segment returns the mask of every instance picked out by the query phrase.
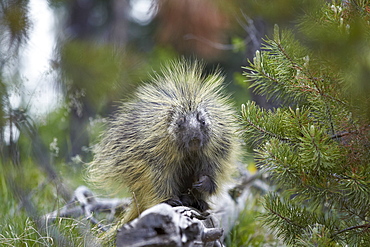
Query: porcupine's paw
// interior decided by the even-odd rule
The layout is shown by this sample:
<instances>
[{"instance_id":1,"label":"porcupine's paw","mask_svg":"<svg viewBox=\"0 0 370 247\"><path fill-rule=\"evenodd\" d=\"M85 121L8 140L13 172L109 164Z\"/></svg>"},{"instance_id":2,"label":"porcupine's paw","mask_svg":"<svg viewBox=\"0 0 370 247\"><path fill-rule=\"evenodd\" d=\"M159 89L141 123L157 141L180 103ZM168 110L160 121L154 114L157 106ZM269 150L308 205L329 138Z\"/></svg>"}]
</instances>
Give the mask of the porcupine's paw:
<instances>
[{"instance_id":1,"label":"porcupine's paw","mask_svg":"<svg viewBox=\"0 0 370 247\"><path fill-rule=\"evenodd\" d=\"M195 189L201 192L206 192L211 194L215 192L216 188L216 186L214 182L213 182L209 176L205 175L203 175L197 180L199 181L194 182L192 186Z\"/></svg>"},{"instance_id":2,"label":"porcupine's paw","mask_svg":"<svg viewBox=\"0 0 370 247\"><path fill-rule=\"evenodd\" d=\"M201 212L203 212L209 209L210 208L207 202L201 199L199 199L195 201L192 206L197 209Z\"/></svg>"},{"instance_id":3,"label":"porcupine's paw","mask_svg":"<svg viewBox=\"0 0 370 247\"><path fill-rule=\"evenodd\" d=\"M180 196L180 199L184 206L192 207L200 211L201 212L203 212L209 209L209 207L208 203L204 200L199 198L195 198L193 195L189 194L184 194Z\"/></svg>"}]
</instances>

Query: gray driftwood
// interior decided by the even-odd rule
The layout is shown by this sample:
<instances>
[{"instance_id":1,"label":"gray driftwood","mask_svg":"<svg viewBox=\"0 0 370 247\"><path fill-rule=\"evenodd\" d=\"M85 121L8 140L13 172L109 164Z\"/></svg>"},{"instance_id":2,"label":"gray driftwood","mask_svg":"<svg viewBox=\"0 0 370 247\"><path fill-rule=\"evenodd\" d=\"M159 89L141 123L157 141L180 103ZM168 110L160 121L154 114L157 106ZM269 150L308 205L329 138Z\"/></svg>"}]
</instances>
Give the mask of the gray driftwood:
<instances>
[{"instance_id":1,"label":"gray driftwood","mask_svg":"<svg viewBox=\"0 0 370 247\"><path fill-rule=\"evenodd\" d=\"M103 212L108 213L107 217L108 221L113 221L115 215L125 210L125 208L129 206L131 200L127 198L120 199L114 198L96 198L92 192L85 186L79 186L74 192L73 197L69 203L63 207L59 209L47 214L43 216L43 221L52 221L58 218L73 218L84 217L94 224L98 226L102 231L106 231L107 227L100 224L98 220L93 216Z\"/></svg>"},{"instance_id":2,"label":"gray driftwood","mask_svg":"<svg viewBox=\"0 0 370 247\"><path fill-rule=\"evenodd\" d=\"M122 247L131 246L135 247L144 246L199 246L222 246L220 239L223 234L223 229L219 227L217 220L212 215L203 215L196 211L187 207L172 207L167 204L161 203L143 212L140 217L125 225L118 231L116 240L117 246Z\"/></svg>"}]
</instances>

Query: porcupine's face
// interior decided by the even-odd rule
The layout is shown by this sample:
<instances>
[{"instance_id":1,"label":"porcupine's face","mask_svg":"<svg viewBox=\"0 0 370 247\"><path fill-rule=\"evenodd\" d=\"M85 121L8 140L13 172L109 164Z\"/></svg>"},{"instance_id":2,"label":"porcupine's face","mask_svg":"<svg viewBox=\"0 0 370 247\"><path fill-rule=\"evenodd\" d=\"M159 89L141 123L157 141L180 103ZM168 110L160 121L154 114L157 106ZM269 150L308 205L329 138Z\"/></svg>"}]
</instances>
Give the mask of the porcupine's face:
<instances>
[{"instance_id":1,"label":"porcupine's face","mask_svg":"<svg viewBox=\"0 0 370 247\"><path fill-rule=\"evenodd\" d=\"M181 149L192 152L197 151L201 149L207 145L209 141L209 126L210 124L209 117L205 109L197 109L195 110L181 113L175 116L173 120L174 133L176 137L176 140L180 148Z\"/></svg>"}]
</instances>

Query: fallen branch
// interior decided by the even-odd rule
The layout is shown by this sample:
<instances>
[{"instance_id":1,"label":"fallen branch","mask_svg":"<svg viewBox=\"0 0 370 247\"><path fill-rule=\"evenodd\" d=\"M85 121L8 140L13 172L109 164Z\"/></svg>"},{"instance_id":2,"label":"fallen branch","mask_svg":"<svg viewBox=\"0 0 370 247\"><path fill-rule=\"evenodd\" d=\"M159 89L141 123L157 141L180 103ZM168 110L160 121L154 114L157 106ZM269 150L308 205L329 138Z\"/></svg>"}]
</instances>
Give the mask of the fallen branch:
<instances>
[{"instance_id":1,"label":"fallen branch","mask_svg":"<svg viewBox=\"0 0 370 247\"><path fill-rule=\"evenodd\" d=\"M238 218L240 213L253 195L250 188L254 187L261 191L269 190L269 186L261 180L261 174L250 175L245 169L241 171L242 176L237 184L233 184L226 188L219 196L211 198L212 210L203 214L192 208L182 206L178 207L172 207L167 204L162 203L146 210L136 219L122 226L118 231L116 237L116 245L121 247L130 246L138 247L143 246L169 246L173 247L188 246L223 246L224 235L231 230ZM48 221L61 217L77 218L82 216L89 220L92 224L96 225L103 231L108 231L108 226L101 225L94 215L103 212L109 212L107 217L111 223L117 212L121 212L127 208L130 203L130 199L104 199L96 198L90 190L84 186L80 186L76 190L70 203L60 209L45 215L44 219Z\"/></svg>"},{"instance_id":2,"label":"fallen branch","mask_svg":"<svg viewBox=\"0 0 370 247\"><path fill-rule=\"evenodd\" d=\"M103 231L107 231L107 227L100 224L98 220L93 217L94 213L96 214L104 212L108 212L109 213L107 217L108 221L113 221L116 214L124 211L126 207L130 204L130 199L125 198L123 199L116 199L118 198L108 199L96 198L91 191L85 186L79 186L74 192L72 200L65 206L59 209L47 214L43 216L44 221L52 221L60 217L71 218L86 217L92 224L97 225Z\"/></svg>"},{"instance_id":3,"label":"fallen branch","mask_svg":"<svg viewBox=\"0 0 370 247\"><path fill-rule=\"evenodd\" d=\"M255 186L260 190L268 189L268 186L260 180L261 174L250 175L248 172L244 171L239 183L231 185L227 188L218 196L211 199L212 209L206 216L191 208L187 207L172 207L166 204L159 204L143 212L138 218L123 226L118 231L116 241L117 246L121 247L132 246L138 247L151 246L160 246L164 247L169 246L173 247L190 246L223 246L225 234L229 232L235 224L241 212L252 195L250 188ZM237 195L229 191L238 191Z\"/></svg>"},{"instance_id":4,"label":"fallen branch","mask_svg":"<svg viewBox=\"0 0 370 247\"><path fill-rule=\"evenodd\" d=\"M179 207L172 207L166 203L161 203L145 211L136 219L120 228L117 234L116 242L117 246L121 247L136 246L134 247L145 246L200 246L222 246L221 238L224 231L219 226L216 219L211 215L205 216L193 209L181 206ZM206 225L213 225L210 229Z\"/></svg>"}]
</instances>

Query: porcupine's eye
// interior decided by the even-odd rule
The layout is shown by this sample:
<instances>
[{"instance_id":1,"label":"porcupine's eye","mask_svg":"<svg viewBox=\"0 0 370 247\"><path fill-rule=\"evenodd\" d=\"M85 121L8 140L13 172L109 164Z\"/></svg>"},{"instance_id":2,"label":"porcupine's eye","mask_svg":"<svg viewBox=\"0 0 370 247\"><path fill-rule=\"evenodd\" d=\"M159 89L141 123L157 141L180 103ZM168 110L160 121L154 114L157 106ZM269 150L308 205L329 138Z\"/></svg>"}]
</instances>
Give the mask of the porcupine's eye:
<instances>
[{"instance_id":1,"label":"porcupine's eye","mask_svg":"<svg viewBox=\"0 0 370 247\"><path fill-rule=\"evenodd\" d=\"M196 117L197 117L198 122L202 124L200 125L203 125L203 127L206 123L205 119L200 112L198 112Z\"/></svg>"},{"instance_id":2,"label":"porcupine's eye","mask_svg":"<svg viewBox=\"0 0 370 247\"><path fill-rule=\"evenodd\" d=\"M176 125L177 123L178 127L182 127L184 124L186 120L186 117L185 116L181 116L176 122Z\"/></svg>"}]
</instances>

